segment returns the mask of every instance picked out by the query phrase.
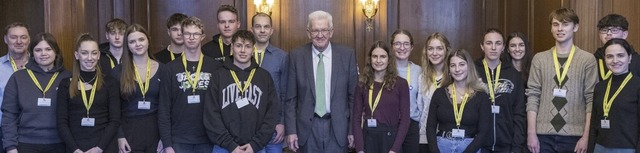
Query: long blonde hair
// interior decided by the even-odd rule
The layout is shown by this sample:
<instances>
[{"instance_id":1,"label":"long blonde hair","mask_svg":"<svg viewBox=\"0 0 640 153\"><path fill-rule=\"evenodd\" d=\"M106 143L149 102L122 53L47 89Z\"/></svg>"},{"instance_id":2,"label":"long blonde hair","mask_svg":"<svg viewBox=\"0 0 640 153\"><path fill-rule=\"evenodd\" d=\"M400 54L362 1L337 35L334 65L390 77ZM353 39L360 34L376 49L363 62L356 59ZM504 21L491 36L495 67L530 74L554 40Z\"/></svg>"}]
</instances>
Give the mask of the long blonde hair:
<instances>
[{"instance_id":1,"label":"long blonde hair","mask_svg":"<svg viewBox=\"0 0 640 153\"><path fill-rule=\"evenodd\" d=\"M426 42L425 40L425 45L422 50L422 56L421 60L422 62L421 66L422 72L422 76L425 76L421 79L424 84L421 84L422 91L426 91L430 89L432 85L432 84L436 83L430 78L434 77L437 73L434 66L429 60L427 53L428 53L427 49L428 45L431 41L437 40L440 41L445 48L445 54L444 52L443 62L442 73L446 75L445 71L446 73L448 69L448 63L446 63L448 58L449 52L451 51L451 47L449 42L447 38L441 33L440 32L436 32L427 37ZM442 77L441 83L442 82L443 82L449 78L451 77Z\"/></svg>"},{"instance_id":2,"label":"long blonde hair","mask_svg":"<svg viewBox=\"0 0 640 153\"><path fill-rule=\"evenodd\" d=\"M79 89L78 88L78 84L80 77L80 68L79 59L77 59L73 61L72 78L70 84L69 91L70 97L75 97L78 93ZM78 52L81 44L84 42L89 41L95 43L97 47L99 45L98 44L96 40L90 35L88 33L84 33L79 36L76 42L75 48L75 52ZM101 86L102 88L103 80L102 71L98 63L95 65L96 69L95 83L96 85L92 88L96 88L96 90L100 90ZM83 92L85 91L80 91Z\"/></svg>"},{"instance_id":3,"label":"long blonde hair","mask_svg":"<svg viewBox=\"0 0 640 153\"><path fill-rule=\"evenodd\" d=\"M442 72L448 75L447 76L442 78L449 78L442 81L442 87L446 87L449 86L454 83L454 79L451 76L449 67L450 63L452 57L457 57L467 62L467 76L465 82L467 86L465 93L469 93L470 97L474 95L478 91L482 92L486 92L486 88L483 87L482 82L478 79L480 79L479 75L477 73L475 65L470 55L467 50L461 49L460 49L453 51L449 52L448 57L445 61L446 63L446 72Z\"/></svg>"}]
</instances>

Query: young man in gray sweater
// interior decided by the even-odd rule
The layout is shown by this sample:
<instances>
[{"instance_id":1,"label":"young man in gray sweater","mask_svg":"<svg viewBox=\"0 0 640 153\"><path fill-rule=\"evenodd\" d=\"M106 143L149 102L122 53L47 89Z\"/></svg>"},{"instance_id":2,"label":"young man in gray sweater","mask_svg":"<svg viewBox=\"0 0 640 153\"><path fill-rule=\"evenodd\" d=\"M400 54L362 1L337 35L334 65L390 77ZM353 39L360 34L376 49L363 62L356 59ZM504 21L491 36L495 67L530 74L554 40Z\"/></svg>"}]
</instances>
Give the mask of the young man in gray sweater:
<instances>
[{"instance_id":1,"label":"young man in gray sweater","mask_svg":"<svg viewBox=\"0 0 640 153\"><path fill-rule=\"evenodd\" d=\"M555 46L548 50L538 53L533 58L526 92L527 98L527 144L530 151L534 153L542 152L546 153L569 152L585 153L587 148L593 92L598 77L596 60L592 54L577 47L573 44L573 37L579 26L579 18L572 9L564 8L553 11L550 15L551 32L555 40Z\"/></svg>"}]
</instances>

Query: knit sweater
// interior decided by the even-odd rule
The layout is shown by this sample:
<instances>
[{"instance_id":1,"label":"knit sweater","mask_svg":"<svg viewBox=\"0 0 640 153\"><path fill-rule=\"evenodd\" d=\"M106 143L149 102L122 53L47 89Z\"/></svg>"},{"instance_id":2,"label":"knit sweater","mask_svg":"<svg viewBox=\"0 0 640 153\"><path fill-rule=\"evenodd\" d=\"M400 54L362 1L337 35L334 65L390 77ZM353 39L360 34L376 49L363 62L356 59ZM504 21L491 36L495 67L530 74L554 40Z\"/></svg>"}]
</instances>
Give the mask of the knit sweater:
<instances>
[{"instance_id":1,"label":"knit sweater","mask_svg":"<svg viewBox=\"0 0 640 153\"><path fill-rule=\"evenodd\" d=\"M536 128L538 134L570 136L582 136L586 120L586 113L590 113L592 109L593 91L598 78L596 61L593 55L581 49L576 47L575 52L565 79L566 83L560 88L566 90L566 103L552 103L554 89L559 88L555 81L556 74L553 59L553 48L537 54L533 57L528 84L528 88L526 89L527 101L527 112L531 111L537 113ZM558 58L567 58L569 54L558 54Z\"/></svg>"}]
</instances>

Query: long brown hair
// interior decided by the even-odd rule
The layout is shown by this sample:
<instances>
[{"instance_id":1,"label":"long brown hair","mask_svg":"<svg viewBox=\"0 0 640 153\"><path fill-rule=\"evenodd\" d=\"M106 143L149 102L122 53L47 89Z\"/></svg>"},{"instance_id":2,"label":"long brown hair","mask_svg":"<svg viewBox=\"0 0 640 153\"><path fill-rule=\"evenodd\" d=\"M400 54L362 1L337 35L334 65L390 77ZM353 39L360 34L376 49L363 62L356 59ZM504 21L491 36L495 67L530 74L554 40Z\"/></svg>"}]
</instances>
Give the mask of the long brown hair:
<instances>
[{"instance_id":1,"label":"long brown hair","mask_svg":"<svg viewBox=\"0 0 640 153\"><path fill-rule=\"evenodd\" d=\"M70 84L69 91L70 97L75 97L78 93L79 89L78 88L78 84L80 76L80 68L79 59L75 59L73 63L72 78ZM84 42L90 42L95 43L97 47L99 45L98 44L96 40L90 35L88 33L84 33L79 36L76 42L75 48L76 48L75 52L78 52L81 44ZM95 65L96 69L95 83L96 85L92 88L96 88L96 90L100 90L102 86L103 82L102 70L98 64ZM98 48L95 49L98 50ZM98 60L97 63L99 63ZM83 92L85 91L80 91Z\"/></svg>"},{"instance_id":2,"label":"long brown hair","mask_svg":"<svg viewBox=\"0 0 640 153\"><path fill-rule=\"evenodd\" d=\"M515 38L521 38L525 45L525 49L523 58L521 60L520 70L521 77L523 81L527 82L529 75L529 73L533 56L533 51L527 37L524 33L520 32L513 32L508 35L506 42L504 42L508 45L505 47L506 56L503 52L503 58L510 62L514 59L513 58L509 52L509 44L511 40Z\"/></svg>"},{"instance_id":3,"label":"long brown hair","mask_svg":"<svg viewBox=\"0 0 640 153\"><path fill-rule=\"evenodd\" d=\"M30 42L32 42L29 47L29 54L34 55L33 51L36 46L42 41L46 42L53 50L55 54L55 58L53 64L55 68L62 67L63 62L63 58L61 52L61 51L55 38L52 34L48 33L39 33L35 38L34 36ZM35 59L35 56L30 57Z\"/></svg>"},{"instance_id":4,"label":"long brown hair","mask_svg":"<svg viewBox=\"0 0 640 153\"><path fill-rule=\"evenodd\" d=\"M126 98L134 93L135 93L137 87L135 69L134 71L133 55L128 46L128 41L129 41L128 37L131 33L138 32L143 33L147 37L147 41L150 42L149 36L147 31L141 25L137 24L133 24L128 27L126 31L124 37L124 42L126 47L124 47L124 53L121 59L122 63L121 64L120 87L121 92L121 97ZM148 50L147 51L147 55L149 58L149 60L153 60Z\"/></svg>"},{"instance_id":5,"label":"long brown hair","mask_svg":"<svg viewBox=\"0 0 640 153\"><path fill-rule=\"evenodd\" d=\"M433 82L431 78L435 77L436 73L437 73L433 64L429 61L427 53L428 53L427 49L428 45L431 41L437 40L440 41L445 48L445 51L443 59L443 64L442 71L443 75L448 75L445 73L448 68L448 63L446 63L448 58L449 52L451 51L451 47L449 42L445 35L439 32L436 32L427 37L424 48L422 50L422 55L423 57L421 58L422 64L421 63L422 75L423 75L422 80L425 84L421 84L422 91L426 91L436 82ZM450 77L442 77L441 83L442 82Z\"/></svg>"},{"instance_id":6,"label":"long brown hair","mask_svg":"<svg viewBox=\"0 0 640 153\"><path fill-rule=\"evenodd\" d=\"M372 67L371 61L372 51L377 48L383 49L388 55L388 64L385 73L384 79L385 85L383 88L390 90L394 87L396 78L398 74L396 67L396 63L394 55L390 50L388 46L385 42L381 41L376 41L369 50L365 60L365 66L363 72L359 78L359 85L368 88L374 83L374 71Z\"/></svg>"},{"instance_id":7,"label":"long brown hair","mask_svg":"<svg viewBox=\"0 0 640 153\"><path fill-rule=\"evenodd\" d=\"M465 83L467 86L465 93L469 93L469 96L473 96L476 92L480 91L482 92L486 92L486 88L484 88L482 84L479 79L480 79L479 75L477 73L475 65L472 58L468 52L469 51L467 51L463 49L459 49L454 51L449 52L449 54L445 61L446 63L446 67L450 66L450 62L452 57L457 57L467 62L467 75ZM445 73L447 74L447 79L442 81L442 87L446 87L454 83L454 79L451 77L450 70L451 69L447 68ZM456 91L451 91L454 92Z\"/></svg>"}]
</instances>

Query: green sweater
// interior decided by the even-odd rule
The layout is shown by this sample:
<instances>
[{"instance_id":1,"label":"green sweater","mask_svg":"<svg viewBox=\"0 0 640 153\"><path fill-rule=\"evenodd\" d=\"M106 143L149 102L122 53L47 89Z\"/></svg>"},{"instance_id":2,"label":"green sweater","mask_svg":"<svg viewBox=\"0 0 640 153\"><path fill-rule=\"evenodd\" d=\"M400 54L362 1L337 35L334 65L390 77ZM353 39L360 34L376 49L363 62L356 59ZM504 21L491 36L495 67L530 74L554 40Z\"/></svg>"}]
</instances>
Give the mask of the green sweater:
<instances>
[{"instance_id":1,"label":"green sweater","mask_svg":"<svg viewBox=\"0 0 640 153\"><path fill-rule=\"evenodd\" d=\"M567 90L566 97L567 103L552 103L554 89L558 87L554 78L556 74L553 59L553 48L537 54L533 58L530 70L530 74L526 91L527 99L527 111L532 111L537 113L536 129L537 134L550 135L575 136L582 136L584 130L586 119L586 113L590 113L592 109L593 91L598 78L596 61L593 55L577 47L569 67L568 73L565 79L567 83L561 88ZM558 58L567 58L569 54L558 54Z\"/></svg>"}]
</instances>

